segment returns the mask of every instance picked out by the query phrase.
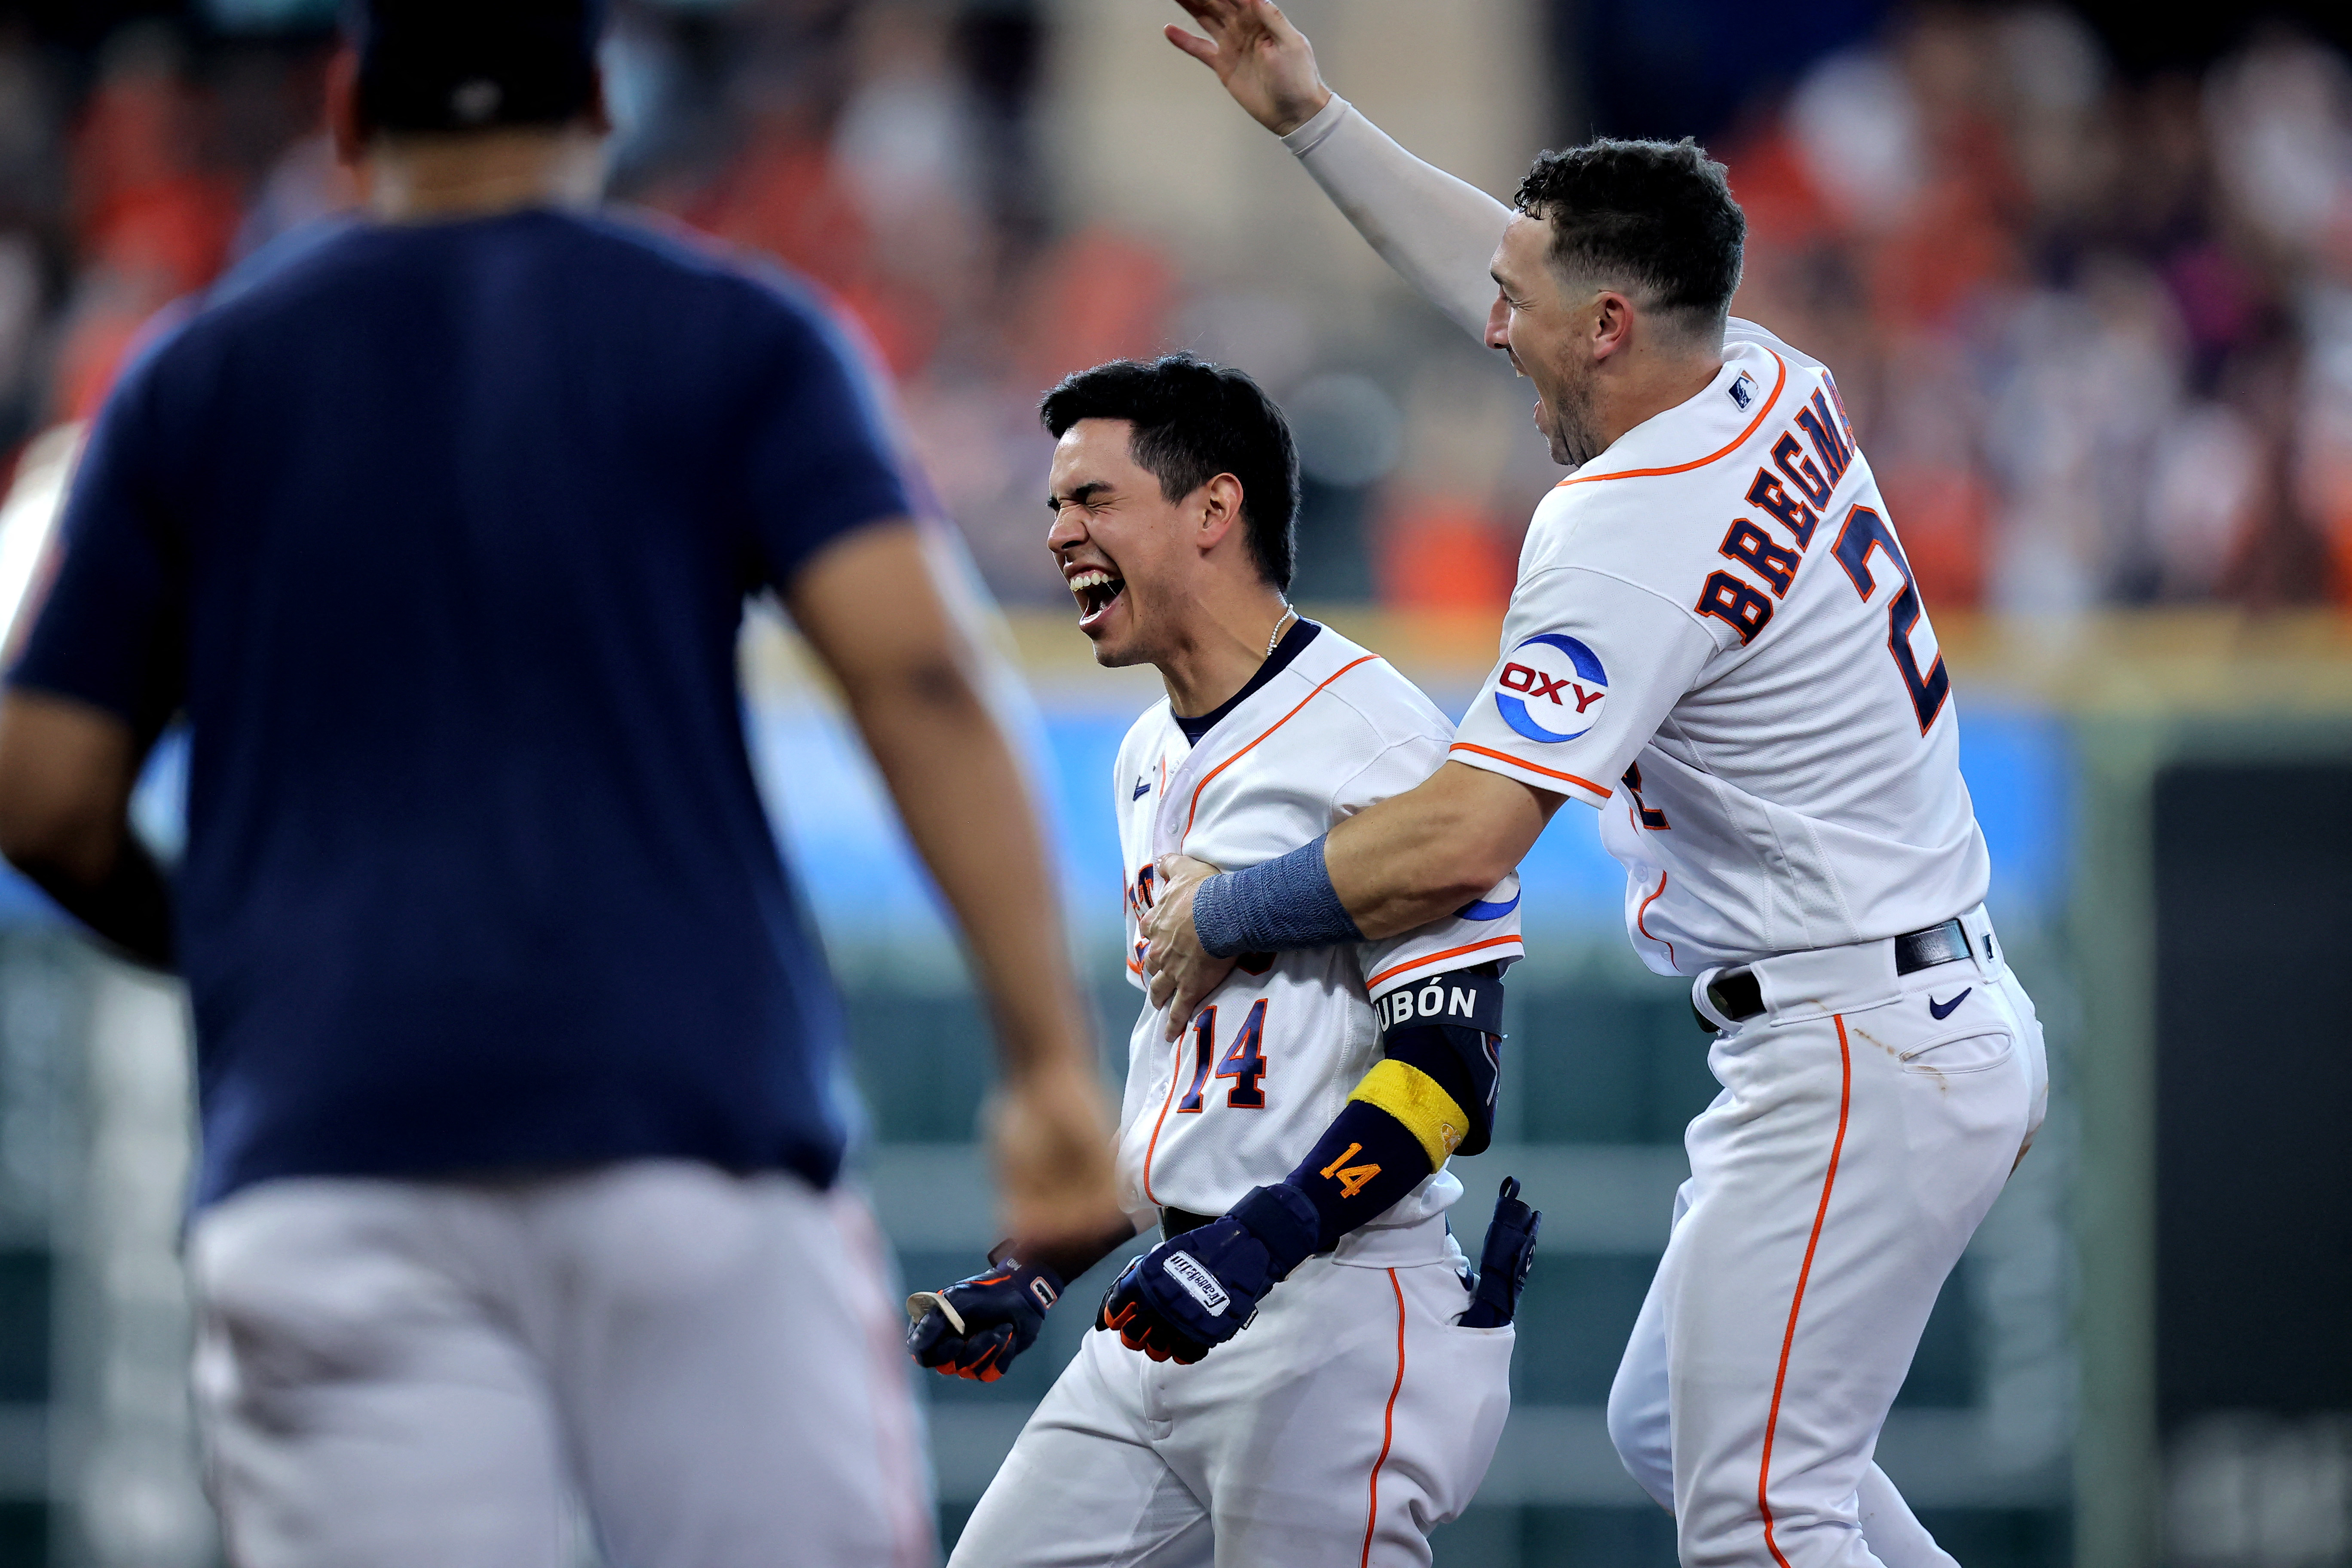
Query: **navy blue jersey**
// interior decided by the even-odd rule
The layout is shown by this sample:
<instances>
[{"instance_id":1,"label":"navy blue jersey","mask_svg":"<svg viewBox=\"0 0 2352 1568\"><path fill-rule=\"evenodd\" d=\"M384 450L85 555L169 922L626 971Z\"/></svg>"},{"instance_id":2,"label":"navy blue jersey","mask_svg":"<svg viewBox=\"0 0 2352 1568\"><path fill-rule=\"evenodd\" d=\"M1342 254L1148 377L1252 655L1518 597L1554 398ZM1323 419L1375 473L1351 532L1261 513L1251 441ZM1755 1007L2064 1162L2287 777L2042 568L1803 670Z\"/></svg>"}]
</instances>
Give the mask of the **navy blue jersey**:
<instances>
[{"instance_id":1,"label":"navy blue jersey","mask_svg":"<svg viewBox=\"0 0 2352 1568\"><path fill-rule=\"evenodd\" d=\"M187 842L176 879L179 950L194 1004L205 1141L198 1202L279 1175L456 1173L667 1155L833 1179L845 1137L834 1090L843 1018L808 917L764 818L747 753L734 660L746 594L787 583L815 551L852 528L909 512L910 497L866 371L824 315L791 289L614 220L530 211L462 223L344 226L267 253L138 360L99 419L63 520L64 561L12 681L98 705L149 733L176 710L191 721Z\"/></svg>"}]
</instances>

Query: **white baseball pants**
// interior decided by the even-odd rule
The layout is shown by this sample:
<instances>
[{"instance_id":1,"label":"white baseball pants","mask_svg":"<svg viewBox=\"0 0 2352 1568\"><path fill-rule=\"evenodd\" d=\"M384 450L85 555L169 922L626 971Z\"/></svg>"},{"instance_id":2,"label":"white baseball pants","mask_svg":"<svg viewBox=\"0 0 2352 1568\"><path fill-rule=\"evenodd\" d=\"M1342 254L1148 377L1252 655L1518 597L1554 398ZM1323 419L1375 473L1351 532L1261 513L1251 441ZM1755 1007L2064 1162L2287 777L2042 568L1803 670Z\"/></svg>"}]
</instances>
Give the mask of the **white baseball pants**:
<instances>
[{"instance_id":1,"label":"white baseball pants","mask_svg":"<svg viewBox=\"0 0 2352 1568\"><path fill-rule=\"evenodd\" d=\"M1684 1568L1953 1568L1872 1459L1878 1433L1906 1376L1937 1293L2042 1118L2048 1082L2040 1026L2030 1001L1995 950L1982 910L1963 918L1975 957L1896 977L1890 942L1782 956L1755 964L1766 1011L1720 1034L1708 1060L1724 1090L1686 1132L1692 1175L1677 1194L1672 1234L1612 1390L1608 1421L1617 1449L1637 1481L1675 1515Z\"/></svg>"},{"instance_id":2,"label":"white baseball pants","mask_svg":"<svg viewBox=\"0 0 2352 1568\"><path fill-rule=\"evenodd\" d=\"M1349 1235L1334 1255L1309 1259L1267 1295L1251 1326L1192 1366L1152 1362L1107 1331L1093 1331L1030 1419L960 1538L950 1568L1396 1568L1431 1563L1425 1532L1465 1509L1487 1468L1507 1416L1513 1329L1464 1329L1453 1321L1467 1304L1460 1258L1438 1215L1410 1227Z\"/></svg>"},{"instance_id":3,"label":"white baseball pants","mask_svg":"<svg viewBox=\"0 0 2352 1568\"><path fill-rule=\"evenodd\" d=\"M842 1190L822 1194L793 1175L735 1176L695 1163L646 1161L542 1179L445 1183L303 1178L258 1184L200 1214L187 1248L199 1325L194 1385L213 1495L237 1568L573 1568L578 1507L583 1503L609 1558L630 1568L919 1568L937 1561L928 1478L884 1247L861 1198Z\"/></svg>"}]
</instances>

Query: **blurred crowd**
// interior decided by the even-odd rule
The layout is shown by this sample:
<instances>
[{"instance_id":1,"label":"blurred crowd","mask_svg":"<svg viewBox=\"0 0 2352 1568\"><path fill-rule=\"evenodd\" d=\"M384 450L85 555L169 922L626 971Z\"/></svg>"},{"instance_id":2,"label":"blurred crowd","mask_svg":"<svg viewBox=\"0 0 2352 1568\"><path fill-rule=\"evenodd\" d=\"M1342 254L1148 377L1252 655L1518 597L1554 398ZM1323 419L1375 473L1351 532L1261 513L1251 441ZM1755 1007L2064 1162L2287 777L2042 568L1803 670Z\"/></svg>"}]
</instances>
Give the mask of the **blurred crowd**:
<instances>
[{"instance_id":1,"label":"blurred crowd","mask_svg":"<svg viewBox=\"0 0 2352 1568\"><path fill-rule=\"evenodd\" d=\"M1928 11L1894 27L1876 44L1828 58L1720 146L1751 223L1747 279L1736 306L1832 364L1932 604L2059 613L2095 604L2218 599L2260 607L2328 600L2352 606L2352 76L2341 57L2289 33L2264 34L2201 74L2119 80L2093 35L2066 12L2041 9Z\"/></svg>"},{"instance_id":2,"label":"blurred crowd","mask_svg":"<svg viewBox=\"0 0 2352 1568\"><path fill-rule=\"evenodd\" d=\"M1748 276L1736 307L1832 365L1933 605L2060 614L2105 604L2219 600L2262 607L2352 599L2352 72L2336 54L2291 33L2263 36L2201 72L2126 79L2067 12L1979 7L1911 12L1757 102L1714 141L1751 222ZM619 195L730 243L778 257L816 280L860 321L898 382L912 446L989 578L1008 600L1053 602L1061 592L1042 549L1045 441L1033 415L1038 391L1060 374L1117 354L1300 332L1276 280L1202 341L1209 285L1164 249L1092 222L1056 193L1039 108L1050 73L1051 11L1030 0L751 0L729 7L622 0L606 60ZM0 452L95 409L142 322L280 231L352 201L320 123L327 38L226 41L153 22L121 28L95 51L63 51L0 31ZM1410 390L1417 327L1390 358L1297 342L1274 389L1294 409L1308 457L1308 593L1475 607L1500 603L1526 507L1548 478L1514 456L1507 475L1445 495L1410 494L1395 452L1450 441L1463 410Z\"/></svg>"}]
</instances>

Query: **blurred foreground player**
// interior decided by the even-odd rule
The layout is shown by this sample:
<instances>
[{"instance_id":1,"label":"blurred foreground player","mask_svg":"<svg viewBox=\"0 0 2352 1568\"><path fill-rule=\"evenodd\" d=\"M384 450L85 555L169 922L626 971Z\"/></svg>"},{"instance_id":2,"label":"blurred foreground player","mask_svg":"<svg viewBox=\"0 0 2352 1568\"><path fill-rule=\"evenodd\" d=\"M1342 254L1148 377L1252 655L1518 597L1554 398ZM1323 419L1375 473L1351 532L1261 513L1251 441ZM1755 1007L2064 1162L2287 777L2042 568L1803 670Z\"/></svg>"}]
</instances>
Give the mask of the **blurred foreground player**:
<instances>
[{"instance_id":1,"label":"blurred foreground player","mask_svg":"<svg viewBox=\"0 0 2352 1568\"><path fill-rule=\"evenodd\" d=\"M205 1141L188 1255L199 1316L196 1396L232 1559L246 1568L528 1568L568 1563L569 1497L583 1498L611 1560L638 1568L923 1564L936 1552L881 1239L858 1198L834 1186L843 1152L840 1005L761 808L745 748L734 656L745 595L774 588L833 674L971 943L1009 1070L998 1129L1016 1235L1092 1233L1114 1212L1103 1118L1035 826L969 647L953 626L866 370L797 291L593 215L602 140L593 13L573 5L378 3L365 16L332 106L372 214L266 253L143 353L103 412L68 508L61 569L0 712L0 848L131 956L186 973L196 1017ZM172 889L124 827L124 799L160 724L184 709L193 727L186 862Z\"/></svg>"},{"instance_id":2,"label":"blurred foreground player","mask_svg":"<svg viewBox=\"0 0 2352 1568\"><path fill-rule=\"evenodd\" d=\"M1990 860L1958 766L1956 703L1900 542L1826 367L1727 311L1740 272L1745 222L1719 166L1691 143L1601 142L1537 158L1510 208L1411 156L1323 85L1307 42L1267 0L1181 0L1210 37L1168 31L1290 149L1385 259L1535 384L1537 425L1572 473L1537 507L1494 668L1436 773L1285 855L1224 877L1166 865L1145 963L1181 1012L1223 977L1226 955L1386 935L1453 906L1520 859L1563 799L1599 809L1603 844L1627 868L1627 932L1653 970L1688 977L1723 1094L1687 1131L1692 1175L1610 1397L1610 1433L1633 1476L1675 1514L1683 1563L1765 1568L1949 1565L1872 1456L1939 1289L2042 1120L2048 1088L2040 1026L1984 910Z\"/></svg>"},{"instance_id":3,"label":"blurred foreground player","mask_svg":"<svg viewBox=\"0 0 2352 1568\"><path fill-rule=\"evenodd\" d=\"M915 1299L910 1346L926 1365L990 1379L1028 1345L1064 1285L1135 1232L1158 1226L1163 1240L1124 1269L1097 1310L1096 1328L1029 1421L957 1543L952 1568L1173 1568L1216 1563L1340 1568L1428 1563L1427 1529L1460 1514L1483 1478L1507 1413L1512 1314L1537 1219L1507 1183L1474 1296L1445 1215L1463 1190L1447 1160L1487 1146L1497 1084L1503 969L1521 953L1515 876L1473 902L1396 938L1253 960L1168 1044L1164 1009L1146 1004L1133 1028L1118 1159L1122 1201L1134 1223L1086 1252L1000 1256L990 1272ZM1442 759L1452 728L1423 695L1382 660L1289 609L1297 462L1282 415L1242 373L1181 357L1102 365L1061 383L1042 405L1055 437L1049 542L1100 664L1156 666L1169 692L1133 725L1109 780L1120 825L1130 952L1153 899L1156 858L1177 849L1247 866L1422 778Z\"/></svg>"}]
</instances>

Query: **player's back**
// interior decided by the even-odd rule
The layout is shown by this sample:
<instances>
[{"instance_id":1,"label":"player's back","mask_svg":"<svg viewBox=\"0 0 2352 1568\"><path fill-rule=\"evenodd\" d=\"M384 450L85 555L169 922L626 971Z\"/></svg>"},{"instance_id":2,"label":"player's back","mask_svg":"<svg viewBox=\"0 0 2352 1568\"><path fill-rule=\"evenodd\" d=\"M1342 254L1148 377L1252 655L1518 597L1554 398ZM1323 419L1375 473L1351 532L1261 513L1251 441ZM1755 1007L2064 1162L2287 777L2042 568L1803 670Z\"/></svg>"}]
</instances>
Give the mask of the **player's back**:
<instances>
[{"instance_id":1,"label":"player's back","mask_svg":"<svg viewBox=\"0 0 2352 1568\"><path fill-rule=\"evenodd\" d=\"M1887 511L1825 369L1758 329L1735 321L1722 372L1698 397L1639 426L1561 485L1539 507L1525 549L1500 679L1531 689L1504 689L1464 723L1463 740L1555 790L1562 784L1602 809L1604 843L1633 872L1627 921L1644 960L1664 972L1891 936L1951 918L1982 900L1989 866L1958 765L1950 685ZM1527 640L1549 633L1578 642L1592 668L1578 670L1561 647ZM1554 691L1599 704L1570 714Z\"/></svg>"},{"instance_id":2,"label":"player's back","mask_svg":"<svg viewBox=\"0 0 2352 1568\"><path fill-rule=\"evenodd\" d=\"M784 289L614 222L541 211L446 224L342 226L261 258L135 367L100 424L89 461L136 449L138 510L188 609L184 637L153 657L174 670L194 738L181 923L208 1076L234 1104L208 1151L204 1196L270 1173L676 1154L828 1175L841 1140L827 1091L838 1007L763 816L742 742L733 651L745 593L782 582L841 529L908 510L887 465L835 460L881 443L852 358L817 311Z\"/></svg>"}]
</instances>

